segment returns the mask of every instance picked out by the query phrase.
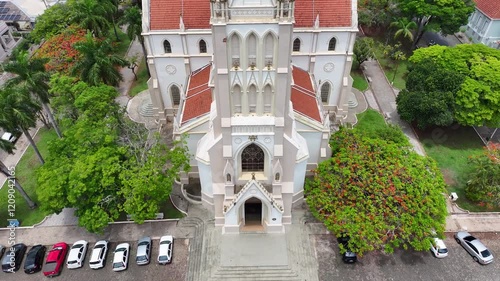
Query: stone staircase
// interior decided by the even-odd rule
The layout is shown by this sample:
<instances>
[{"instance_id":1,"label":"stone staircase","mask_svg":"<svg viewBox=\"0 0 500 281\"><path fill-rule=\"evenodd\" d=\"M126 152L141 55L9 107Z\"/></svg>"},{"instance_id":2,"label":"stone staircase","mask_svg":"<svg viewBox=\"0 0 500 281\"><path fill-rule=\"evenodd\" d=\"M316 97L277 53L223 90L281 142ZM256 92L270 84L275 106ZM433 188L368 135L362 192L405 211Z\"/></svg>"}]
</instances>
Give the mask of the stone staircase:
<instances>
[{"instance_id":1,"label":"stone staircase","mask_svg":"<svg viewBox=\"0 0 500 281\"><path fill-rule=\"evenodd\" d=\"M187 237L191 240L189 246L188 271L187 269L186 281L196 281L201 280L200 276L201 270L201 263L203 246L204 228L204 223L201 219L193 217L187 217L179 221L178 230L182 232L182 228L193 228L195 229L193 237Z\"/></svg>"},{"instance_id":2,"label":"stone staircase","mask_svg":"<svg viewBox=\"0 0 500 281\"><path fill-rule=\"evenodd\" d=\"M221 266L213 275L211 280L214 281L218 280L225 281L247 280L250 281L297 281L304 280L299 278L298 274L291 269L287 266Z\"/></svg>"},{"instance_id":3,"label":"stone staircase","mask_svg":"<svg viewBox=\"0 0 500 281\"><path fill-rule=\"evenodd\" d=\"M149 100L145 100L139 107L139 114L144 117L154 117L153 104L152 105L150 98Z\"/></svg>"}]
</instances>

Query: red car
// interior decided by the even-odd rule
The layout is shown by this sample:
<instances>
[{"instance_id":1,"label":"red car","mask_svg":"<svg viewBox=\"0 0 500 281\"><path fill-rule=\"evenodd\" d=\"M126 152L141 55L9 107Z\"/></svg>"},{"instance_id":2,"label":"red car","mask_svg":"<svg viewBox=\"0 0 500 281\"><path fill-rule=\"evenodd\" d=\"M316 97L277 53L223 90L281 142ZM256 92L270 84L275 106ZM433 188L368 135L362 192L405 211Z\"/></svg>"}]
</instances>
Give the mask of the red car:
<instances>
[{"instance_id":1,"label":"red car","mask_svg":"<svg viewBox=\"0 0 500 281\"><path fill-rule=\"evenodd\" d=\"M68 250L68 246L65 242L61 242L54 245L52 249L48 253L45 264L43 268L43 274L46 276L51 277L59 275L62 269L64 262Z\"/></svg>"}]
</instances>

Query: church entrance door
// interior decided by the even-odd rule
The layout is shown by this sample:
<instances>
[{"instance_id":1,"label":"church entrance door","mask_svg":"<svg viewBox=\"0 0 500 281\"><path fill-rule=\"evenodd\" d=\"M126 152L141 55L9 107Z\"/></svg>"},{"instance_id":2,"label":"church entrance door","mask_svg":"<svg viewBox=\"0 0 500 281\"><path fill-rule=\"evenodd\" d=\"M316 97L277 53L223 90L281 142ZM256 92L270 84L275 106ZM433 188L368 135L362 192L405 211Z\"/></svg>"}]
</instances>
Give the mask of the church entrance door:
<instances>
[{"instance_id":1,"label":"church entrance door","mask_svg":"<svg viewBox=\"0 0 500 281\"><path fill-rule=\"evenodd\" d=\"M245 200L244 209L245 223L245 227L250 226L262 226L262 203L259 199L255 198L251 198L246 201Z\"/></svg>"}]
</instances>

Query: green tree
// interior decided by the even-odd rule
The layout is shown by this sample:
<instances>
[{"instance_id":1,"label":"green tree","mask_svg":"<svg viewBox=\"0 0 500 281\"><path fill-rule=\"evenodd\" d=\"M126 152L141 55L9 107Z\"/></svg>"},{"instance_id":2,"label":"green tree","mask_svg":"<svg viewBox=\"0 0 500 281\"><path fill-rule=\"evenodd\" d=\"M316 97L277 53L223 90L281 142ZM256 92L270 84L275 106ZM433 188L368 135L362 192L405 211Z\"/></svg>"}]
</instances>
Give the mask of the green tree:
<instances>
[{"instance_id":1,"label":"green tree","mask_svg":"<svg viewBox=\"0 0 500 281\"><path fill-rule=\"evenodd\" d=\"M371 27L384 27L388 25L390 21L393 16L397 11L394 4L392 0L359 0L358 3L358 13L359 23L366 26Z\"/></svg>"},{"instance_id":2,"label":"green tree","mask_svg":"<svg viewBox=\"0 0 500 281\"><path fill-rule=\"evenodd\" d=\"M66 29L69 25L70 10L69 6L64 3L58 3L48 8L40 15L36 19L35 26L33 30L30 34L33 40L38 43L43 39L48 39L53 36L58 34Z\"/></svg>"},{"instance_id":3,"label":"green tree","mask_svg":"<svg viewBox=\"0 0 500 281\"><path fill-rule=\"evenodd\" d=\"M81 53L82 57L79 61L76 62L72 70L72 73L79 76L81 80L92 86L99 85L101 82L109 85L116 86L122 80L122 76L117 66L123 67L128 65L127 61L121 57L113 53L113 49L109 39L101 40L94 38L91 33L87 33L85 42L79 42L74 44L74 48Z\"/></svg>"},{"instance_id":4,"label":"green tree","mask_svg":"<svg viewBox=\"0 0 500 281\"><path fill-rule=\"evenodd\" d=\"M472 167L471 171L467 176L468 180L465 190L467 198L473 201L491 208L496 207L500 207L500 144L496 143L489 143L486 147L483 155L470 158L469 162Z\"/></svg>"},{"instance_id":5,"label":"green tree","mask_svg":"<svg viewBox=\"0 0 500 281\"><path fill-rule=\"evenodd\" d=\"M120 19L120 23L127 25L126 33L130 40L137 39L141 45L143 52L144 57L146 61L146 67L148 72L148 76L150 76L149 66L146 59L147 57L147 53L145 47L144 41L144 37L141 35L142 31L142 13L139 7L133 6L125 10L123 17Z\"/></svg>"},{"instance_id":6,"label":"green tree","mask_svg":"<svg viewBox=\"0 0 500 281\"><path fill-rule=\"evenodd\" d=\"M50 99L49 100L48 82L50 75L45 70L44 64L48 61L46 59L30 58L28 52L22 52L18 57L16 61L12 61L3 67L5 71L15 74L15 76L7 81L6 85L16 85L16 87L24 88L28 92L38 100L48 117L50 122L61 139L62 135L56 122L49 105Z\"/></svg>"},{"instance_id":7,"label":"green tree","mask_svg":"<svg viewBox=\"0 0 500 281\"><path fill-rule=\"evenodd\" d=\"M34 150L41 163L44 164L44 160L29 132L29 128L36 127L37 116L36 113L40 110L40 106L31 99L30 95L25 88L15 88L12 86L7 86L0 89L0 127L12 132L17 130L21 130L27 138Z\"/></svg>"},{"instance_id":8,"label":"green tree","mask_svg":"<svg viewBox=\"0 0 500 281\"><path fill-rule=\"evenodd\" d=\"M415 22L407 20L406 18L401 18L391 23L390 27L396 29L394 36L394 38L397 38L401 36L404 38L408 38L410 41L414 41L413 30L418 26Z\"/></svg>"},{"instance_id":9,"label":"green tree","mask_svg":"<svg viewBox=\"0 0 500 281\"><path fill-rule=\"evenodd\" d=\"M366 61L373 56L373 51L374 41L372 38L368 37L358 37L355 42L354 48L353 51L355 56L356 64L355 62L356 69L358 69L362 63Z\"/></svg>"},{"instance_id":10,"label":"green tree","mask_svg":"<svg viewBox=\"0 0 500 281\"><path fill-rule=\"evenodd\" d=\"M401 15L405 17L409 20L414 19L417 25L416 37L413 43L413 47L416 47L424 32L428 30L441 32L443 34L452 34L458 31L460 27L467 24L469 16L471 15L474 10L474 2L471 0L449 0L445 1L441 0L397 0L398 3L397 8L401 11Z\"/></svg>"},{"instance_id":11,"label":"green tree","mask_svg":"<svg viewBox=\"0 0 500 281\"><path fill-rule=\"evenodd\" d=\"M7 167L0 159L0 173L4 174L8 179L8 183L9 185L13 184L17 190L25 200L30 208L31 209L37 208L36 207L36 203L30 198L21 185L15 176L15 171L11 169L8 169L11 167ZM0 150L2 150L10 154L12 154L15 147L13 143L0 139Z\"/></svg>"},{"instance_id":12,"label":"green tree","mask_svg":"<svg viewBox=\"0 0 500 281\"><path fill-rule=\"evenodd\" d=\"M436 164L431 158L419 156L414 152L379 139L367 138L356 132L342 129L331 138L332 147L336 145L332 158L319 164L313 179L306 182L305 191L306 201L315 217L324 222L328 230L338 236L343 235L350 235L349 248L361 255L369 251L382 250L390 253L396 248L412 248L419 251L428 250L433 229L442 236L447 213L444 193L446 185Z\"/></svg>"},{"instance_id":13,"label":"green tree","mask_svg":"<svg viewBox=\"0 0 500 281\"><path fill-rule=\"evenodd\" d=\"M96 37L102 37L108 34L111 24L109 17L112 12L113 8L111 2L108 0L103 1L91 0L72 0L67 3L71 8L70 23L74 23L92 32Z\"/></svg>"}]
</instances>

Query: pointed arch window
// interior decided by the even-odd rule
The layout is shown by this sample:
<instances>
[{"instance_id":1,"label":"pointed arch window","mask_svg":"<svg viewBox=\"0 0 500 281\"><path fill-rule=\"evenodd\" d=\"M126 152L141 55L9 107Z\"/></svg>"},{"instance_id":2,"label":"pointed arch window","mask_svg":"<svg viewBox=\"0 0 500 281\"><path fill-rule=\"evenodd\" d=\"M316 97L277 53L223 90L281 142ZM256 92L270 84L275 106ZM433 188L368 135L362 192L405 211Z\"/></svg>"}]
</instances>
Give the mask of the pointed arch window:
<instances>
[{"instance_id":1,"label":"pointed arch window","mask_svg":"<svg viewBox=\"0 0 500 281\"><path fill-rule=\"evenodd\" d=\"M257 90L255 85L251 85L249 88L248 93L248 97L249 113L256 113L257 105Z\"/></svg>"},{"instance_id":2,"label":"pointed arch window","mask_svg":"<svg viewBox=\"0 0 500 281\"><path fill-rule=\"evenodd\" d=\"M168 40L164 40L163 42L164 52L167 53L172 53L172 50L170 42Z\"/></svg>"},{"instance_id":3,"label":"pointed arch window","mask_svg":"<svg viewBox=\"0 0 500 281\"><path fill-rule=\"evenodd\" d=\"M272 108L273 98L274 100L272 89L270 85L266 85L264 88L264 93L263 91L264 99L264 113L272 113Z\"/></svg>"},{"instance_id":4,"label":"pointed arch window","mask_svg":"<svg viewBox=\"0 0 500 281\"><path fill-rule=\"evenodd\" d=\"M264 52L265 60L264 62L265 66L270 67L272 67L274 64L274 38L272 34L268 34L265 38L264 44L265 44L264 48Z\"/></svg>"},{"instance_id":5,"label":"pointed arch window","mask_svg":"<svg viewBox=\"0 0 500 281\"><path fill-rule=\"evenodd\" d=\"M248 66L256 66L256 62L257 44L257 39L255 35L256 34L251 34L248 38L247 44L248 52Z\"/></svg>"},{"instance_id":6,"label":"pointed arch window","mask_svg":"<svg viewBox=\"0 0 500 281\"><path fill-rule=\"evenodd\" d=\"M233 67L241 66L240 65L240 40L238 36L236 35L232 35L231 40L231 62Z\"/></svg>"},{"instance_id":7,"label":"pointed arch window","mask_svg":"<svg viewBox=\"0 0 500 281\"><path fill-rule=\"evenodd\" d=\"M301 42L299 38L296 38L293 42L293 52L300 52L300 50Z\"/></svg>"},{"instance_id":8,"label":"pointed arch window","mask_svg":"<svg viewBox=\"0 0 500 281\"><path fill-rule=\"evenodd\" d=\"M321 87L321 99L322 103L328 103L328 100L330 95L331 87L330 83L326 82Z\"/></svg>"},{"instance_id":9,"label":"pointed arch window","mask_svg":"<svg viewBox=\"0 0 500 281\"><path fill-rule=\"evenodd\" d=\"M241 157L242 169L243 172L264 171L264 164L265 158L264 151L257 145L253 143L249 145L243 150Z\"/></svg>"},{"instance_id":10,"label":"pointed arch window","mask_svg":"<svg viewBox=\"0 0 500 281\"><path fill-rule=\"evenodd\" d=\"M207 46L205 40L201 39L203 40L200 40L199 45L199 49L200 53L207 53Z\"/></svg>"},{"instance_id":11,"label":"pointed arch window","mask_svg":"<svg viewBox=\"0 0 500 281\"><path fill-rule=\"evenodd\" d=\"M172 85L170 88L170 92L173 106L178 106L180 103L180 92L179 88L175 85Z\"/></svg>"},{"instance_id":12,"label":"pointed arch window","mask_svg":"<svg viewBox=\"0 0 500 281\"><path fill-rule=\"evenodd\" d=\"M336 38L331 38L329 42L328 49L328 51L335 51L336 45L336 40L337 42Z\"/></svg>"},{"instance_id":13,"label":"pointed arch window","mask_svg":"<svg viewBox=\"0 0 500 281\"><path fill-rule=\"evenodd\" d=\"M242 108L241 103L241 97L242 93L241 89L239 85L235 85L233 89L232 98L232 102L233 112L234 114L241 113Z\"/></svg>"}]
</instances>

